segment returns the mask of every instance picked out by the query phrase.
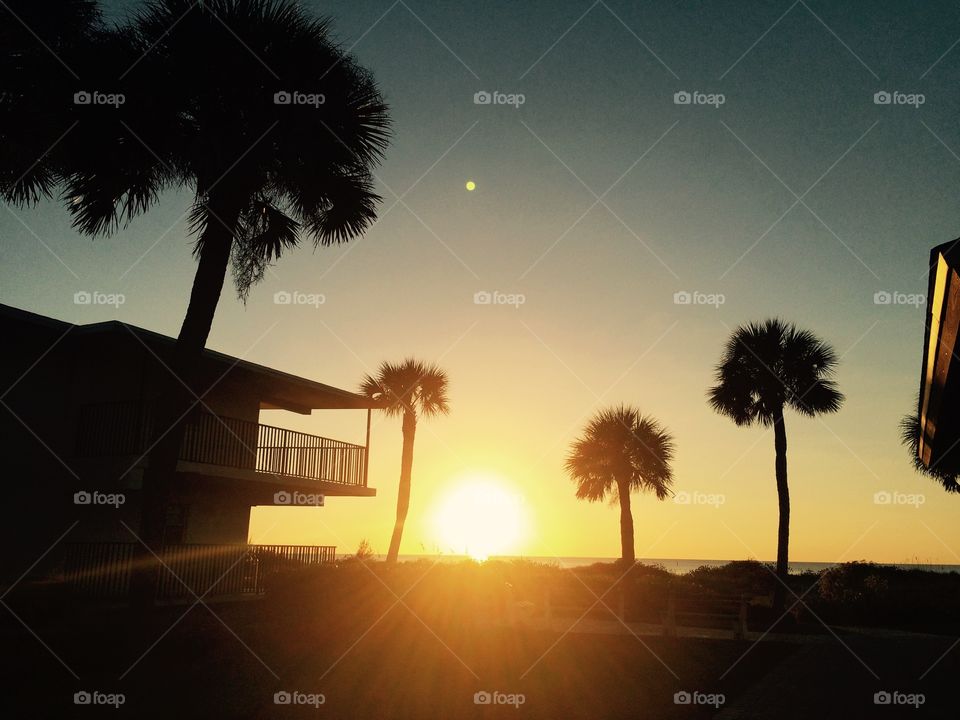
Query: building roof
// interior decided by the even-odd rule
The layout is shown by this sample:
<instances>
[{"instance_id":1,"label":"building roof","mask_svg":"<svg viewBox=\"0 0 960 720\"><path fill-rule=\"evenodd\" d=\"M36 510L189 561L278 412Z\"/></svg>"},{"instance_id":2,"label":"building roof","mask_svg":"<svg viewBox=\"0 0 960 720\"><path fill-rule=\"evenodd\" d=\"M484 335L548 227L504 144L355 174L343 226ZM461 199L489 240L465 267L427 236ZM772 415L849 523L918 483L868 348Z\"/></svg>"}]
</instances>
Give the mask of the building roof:
<instances>
[{"instance_id":1,"label":"building roof","mask_svg":"<svg viewBox=\"0 0 960 720\"><path fill-rule=\"evenodd\" d=\"M308 415L312 409L354 409L377 408L378 404L364 396L209 349L204 349L202 359L204 364L225 372L247 374L259 384L263 395L261 407L265 409L284 409ZM175 343L174 338L119 321L111 321L77 325L6 305L0 303L0 322L5 324L13 322L25 323L48 329L57 335L92 336L100 335L138 338L148 347L163 355L172 350Z\"/></svg>"}]
</instances>

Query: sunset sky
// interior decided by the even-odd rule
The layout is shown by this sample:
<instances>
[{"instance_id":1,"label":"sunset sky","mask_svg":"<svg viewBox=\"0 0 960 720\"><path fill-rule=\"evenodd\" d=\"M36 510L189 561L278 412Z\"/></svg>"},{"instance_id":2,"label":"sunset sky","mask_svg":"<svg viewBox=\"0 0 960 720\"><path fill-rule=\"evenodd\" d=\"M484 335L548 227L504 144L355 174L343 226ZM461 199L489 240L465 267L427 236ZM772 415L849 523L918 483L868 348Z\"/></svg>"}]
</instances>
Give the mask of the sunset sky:
<instances>
[{"instance_id":1,"label":"sunset sky","mask_svg":"<svg viewBox=\"0 0 960 720\"><path fill-rule=\"evenodd\" d=\"M347 0L303 4L332 18L338 39L375 75L394 117L394 138L378 176L382 217L364 237L344 247L296 250L278 263L244 305L225 287L208 347L350 390L381 362L411 355L440 364L450 374L451 415L421 422L415 453L412 504L401 553L462 552L439 520L443 504L471 483L493 484L517 510L519 533L497 550L523 555L613 557L620 553L617 508L578 501L562 466L569 444L597 408L626 401L659 419L676 438L675 491L698 501L722 494L722 505L634 497L637 557L771 559L775 554L777 514L772 431L738 427L711 411L704 398L724 342L738 324L777 315L819 334L842 356L837 379L848 399L839 414L818 419L786 417L792 499L791 560L960 563L960 499L914 473L898 437L898 420L915 407L919 376L928 249L960 235L960 5L945 2L852 4L844 10L825 0L711 4L688 2L448 2ZM153 212L109 238L92 241L71 229L66 210L54 203L0 213L0 302L80 324L115 319L176 336L195 270L185 221L190 195L170 193ZM328 499L325 509L257 509L250 532L256 542L333 544L350 553L363 538L385 554L393 522L401 444L400 421L374 415L370 477L376 499ZM364 438L362 412L307 416L265 410L261 421L356 442ZM78 290L124 294L119 308L73 305ZM274 304L277 291L324 294L319 307ZM474 304L474 294L485 291L523 296L523 305ZM522 105L474 104L476 92L523 95ZM877 492L922 494L922 504L877 505ZM723 304L676 304L678 291L717 297ZM716 104L675 104L677 92L699 93ZM479 516L497 537L502 514L479 508ZM876 293L898 293L895 304L876 304ZM132 3L107 3L119 21ZM876 105L875 93L886 91L900 100Z\"/></svg>"}]
</instances>

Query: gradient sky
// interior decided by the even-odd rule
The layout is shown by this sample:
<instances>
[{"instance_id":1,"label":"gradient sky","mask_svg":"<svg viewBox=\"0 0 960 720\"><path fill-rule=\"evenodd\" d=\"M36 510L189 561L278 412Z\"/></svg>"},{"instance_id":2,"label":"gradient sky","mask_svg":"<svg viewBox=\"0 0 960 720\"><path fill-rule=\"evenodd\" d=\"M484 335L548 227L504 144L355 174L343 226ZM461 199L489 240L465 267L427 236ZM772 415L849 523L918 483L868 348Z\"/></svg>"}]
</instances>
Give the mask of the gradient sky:
<instances>
[{"instance_id":1,"label":"gradient sky","mask_svg":"<svg viewBox=\"0 0 960 720\"><path fill-rule=\"evenodd\" d=\"M924 313L914 305L876 305L875 292L924 293L928 248L960 235L960 44L960 7L953 3L760 2L731 4L691 2L367 2L304 3L334 19L337 37L374 73L392 109L396 135L378 175L382 218L363 238L341 248L296 251L282 260L243 305L225 290L208 346L350 390L381 361L413 355L442 364L451 377L452 415L422 423L417 441L412 505L401 552L452 551L434 531L433 508L465 474L494 475L522 500L529 525L515 552L541 556L616 556L619 552L618 512L608 505L578 502L562 467L567 446L597 407L629 402L662 421L676 437L675 491L725 495L722 507L634 498L638 557L773 558L777 521L772 432L739 428L709 410L704 397L724 341L736 325L776 314L821 334L843 356L837 379L848 400L840 413L817 421L787 415L792 515L791 558L797 561L873 560L960 563L960 500L913 472L898 439L897 421L916 404ZM183 216L190 195L170 193L157 208L111 238L92 241L71 230L66 211L55 203L0 213L5 262L0 269L0 302L75 322L121 320L175 336L183 317L195 266ZM363 538L385 553L392 524L400 450L400 421L375 419L370 483L378 489L377 499L329 499L325 509L257 511L251 530L254 541L333 544L348 552ZM265 411L263 421L353 441L363 439L361 415L304 417ZM73 305L76 290L124 293L119 309ZM279 290L325 294L320 308L274 305ZM724 94L722 107L676 105L673 94L681 90ZM523 307L474 305L475 291L523 293ZM480 90L524 94L521 108L473 104ZM874 92L923 93L922 107L876 105ZM677 291L723 294L721 307L674 304ZM874 504L877 491L924 494L922 506ZM133 3L112 3L111 17L119 19Z\"/></svg>"}]
</instances>

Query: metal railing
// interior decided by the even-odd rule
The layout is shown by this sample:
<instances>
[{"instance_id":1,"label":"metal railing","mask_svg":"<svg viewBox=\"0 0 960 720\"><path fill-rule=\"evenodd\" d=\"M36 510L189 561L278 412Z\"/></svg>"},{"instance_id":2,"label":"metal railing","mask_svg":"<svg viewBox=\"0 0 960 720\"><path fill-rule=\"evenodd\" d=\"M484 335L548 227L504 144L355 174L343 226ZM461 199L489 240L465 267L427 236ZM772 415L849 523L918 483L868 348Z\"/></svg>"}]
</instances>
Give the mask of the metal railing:
<instances>
[{"instance_id":1,"label":"metal railing","mask_svg":"<svg viewBox=\"0 0 960 720\"><path fill-rule=\"evenodd\" d=\"M197 411L188 418L180 455L181 460L354 486L366 486L367 447L254 422ZM118 402L86 405L81 408L77 452L81 457L98 457L114 455L134 455L147 452L153 440L153 418L148 405L136 402Z\"/></svg>"}]
</instances>

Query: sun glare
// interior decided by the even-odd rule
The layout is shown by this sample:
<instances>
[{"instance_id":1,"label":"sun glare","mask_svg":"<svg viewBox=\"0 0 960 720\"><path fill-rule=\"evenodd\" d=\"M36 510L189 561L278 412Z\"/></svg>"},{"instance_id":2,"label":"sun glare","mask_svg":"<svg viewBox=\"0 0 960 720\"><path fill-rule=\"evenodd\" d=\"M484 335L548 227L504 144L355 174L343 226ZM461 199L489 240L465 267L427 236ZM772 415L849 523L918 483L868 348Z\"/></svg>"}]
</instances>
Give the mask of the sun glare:
<instances>
[{"instance_id":1,"label":"sun glare","mask_svg":"<svg viewBox=\"0 0 960 720\"><path fill-rule=\"evenodd\" d=\"M482 562L493 555L516 554L519 550L526 523L521 497L510 490L504 481L494 475L485 473L466 476L455 480L451 488L439 501L433 516L438 545L442 551L465 555Z\"/></svg>"}]
</instances>

